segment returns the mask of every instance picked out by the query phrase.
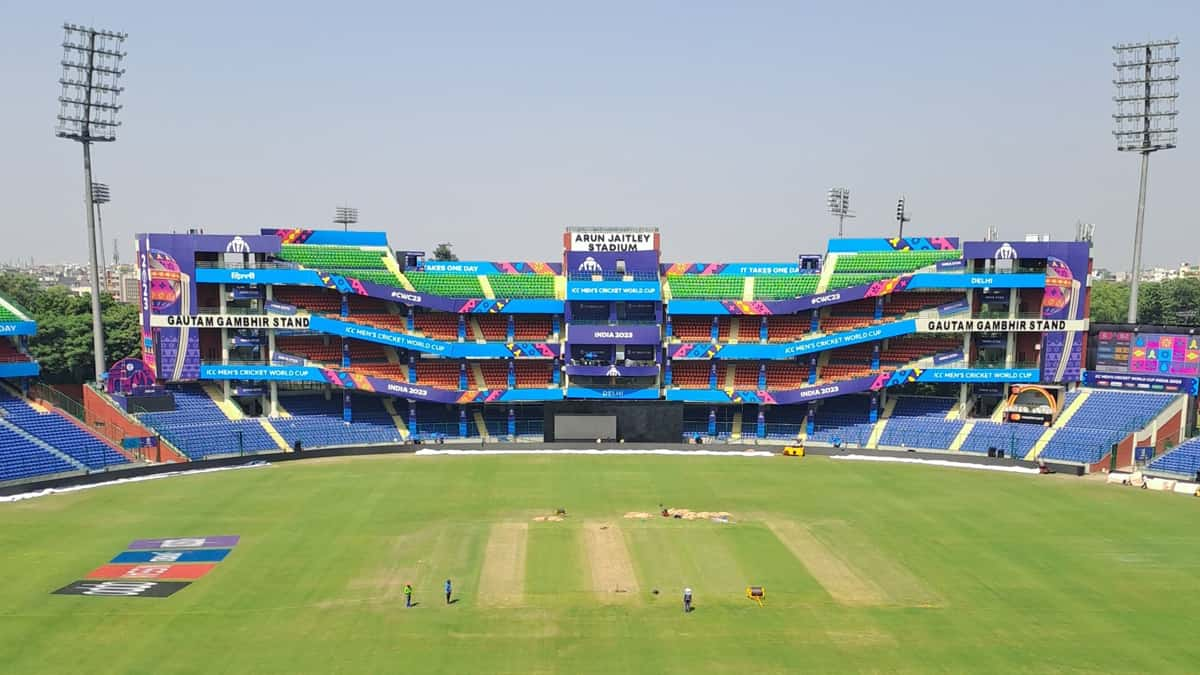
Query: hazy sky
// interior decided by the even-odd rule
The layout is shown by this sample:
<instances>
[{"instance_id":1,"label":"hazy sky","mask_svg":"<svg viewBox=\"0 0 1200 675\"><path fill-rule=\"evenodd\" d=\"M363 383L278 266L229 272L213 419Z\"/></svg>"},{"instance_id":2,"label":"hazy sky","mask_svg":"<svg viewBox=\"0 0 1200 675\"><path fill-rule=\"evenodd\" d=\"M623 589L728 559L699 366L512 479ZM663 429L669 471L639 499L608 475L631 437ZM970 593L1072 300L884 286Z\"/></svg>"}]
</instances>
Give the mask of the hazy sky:
<instances>
[{"instance_id":1,"label":"hazy sky","mask_svg":"<svg viewBox=\"0 0 1200 675\"><path fill-rule=\"evenodd\" d=\"M284 2L27 2L0 3L0 260L83 261L86 252L80 147L54 137L63 20L129 32L120 140L94 150L96 180L110 183L114 201L105 210L106 238L120 237L123 260L131 260L133 233L200 227L209 232L246 232L265 226L325 227L343 201L361 209L361 229L385 229L394 248L424 248L449 239L464 259L556 259L567 225L658 225L667 261L792 260L798 252L822 251L837 224L823 211L827 187L849 185L858 218L847 222L849 236L892 235L896 196L908 195L911 233L980 238L989 224L1011 239L1035 231L1070 238L1076 220L1096 222L1097 265L1127 267L1137 198L1138 157L1117 152L1111 135L1112 43L1166 36L1182 39L1180 148L1152 156L1145 263L1167 265L1197 258L1197 193L1200 101L1186 94L1199 90L1200 56L1191 59L1189 46L1200 43L1200 2L794 2L418 3Z\"/></svg>"}]
</instances>

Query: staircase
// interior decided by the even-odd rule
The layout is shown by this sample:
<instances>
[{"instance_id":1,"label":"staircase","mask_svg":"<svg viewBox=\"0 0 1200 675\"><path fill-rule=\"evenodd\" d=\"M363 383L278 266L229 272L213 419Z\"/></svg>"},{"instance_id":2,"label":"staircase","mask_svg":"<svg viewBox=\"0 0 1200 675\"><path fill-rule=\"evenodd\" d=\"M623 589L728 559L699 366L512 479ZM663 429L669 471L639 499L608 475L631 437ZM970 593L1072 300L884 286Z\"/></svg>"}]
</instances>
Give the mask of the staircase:
<instances>
[{"instance_id":1,"label":"staircase","mask_svg":"<svg viewBox=\"0 0 1200 675\"><path fill-rule=\"evenodd\" d=\"M554 277L554 289L555 299L564 300L566 296L566 275L559 275Z\"/></svg>"},{"instance_id":2,"label":"staircase","mask_svg":"<svg viewBox=\"0 0 1200 675\"><path fill-rule=\"evenodd\" d=\"M1027 461L1032 461L1037 459L1059 429L1055 425L1047 428L1039 439L1038 439L1024 458Z\"/></svg>"},{"instance_id":3,"label":"staircase","mask_svg":"<svg viewBox=\"0 0 1200 675\"><path fill-rule=\"evenodd\" d=\"M1006 400L1002 398L995 410L993 412L990 417L991 421L997 423L1002 423L1004 419L1004 414L1006 406Z\"/></svg>"},{"instance_id":4,"label":"staircase","mask_svg":"<svg viewBox=\"0 0 1200 675\"><path fill-rule=\"evenodd\" d=\"M730 440L737 441L742 439L743 411L740 405L735 412L732 423L730 438Z\"/></svg>"},{"instance_id":5,"label":"staircase","mask_svg":"<svg viewBox=\"0 0 1200 675\"><path fill-rule=\"evenodd\" d=\"M1032 461L1037 459L1060 429L1064 428L1069 421L1084 404L1091 394L1090 390L1084 389L1067 408L1059 416L1055 423L1045 431L1024 458L1027 461Z\"/></svg>"},{"instance_id":6,"label":"staircase","mask_svg":"<svg viewBox=\"0 0 1200 675\"><path fill-rule=\"evenodd\" d=\"M231 421L235 421L243 419L245 415L238 405L232 401L225 399L221 390L214 384L204 384L202 387L203 391L212 399L215 404Z\"/></svg>"},{"instance_id":7,"label":"staircase","mask_svg":"<svg viewBox=\"0 0 1200 675\"><path fill-rule=\"evenodd\" d=\"M258 421L265 431L275 442L280 449L286 452L291 451L286 440L270 422L267 417L259 417Z\"/></svg>"},{"instance_id":8,"label":"staircase","mask_svg":"<svg viewBox=\"0 0 1200 675\"><path fill-rule=\"evenodd\" d=\"M468 320L470 330L474 340L478 343L485 343L486 339L475 317L470 317Z\"/></svg>"},{"instance_id":9,"label":"staircase","mask_svg":"<svg viewBox=\"0 0 1200 675\"><path fill-rule=\"evenodd\" d=\"M864 447L869 449L873 449L877 448L879 440L885 430L888 419L881 416L879 420L875 423Z\"/></svg>"},{"instance_id":10,"label":"staircase","mask_svg":"<svg viewBox=\"0 0 1200 675\"><path fill-rule=\"evenodd\" d=\"M481 411L476 410L473 414L473 418L477 429L482 439L488 439L490 436L487 429L484 417Z\"/></svg>"},{"instance_id":11,"label":"staircase","mask_svg":"<svg viewBox=\"0 0 1200 675\"><path fill-rule=\"evenodd\" d=\"M956 420L960 417L962 409L961 405L956 403L947 413L944 419L948 421Z\"/></svg>"},{"instance_id":12,"label":"staircase","mask_svg":"<svg viewBox=\"0 0 1200 675\"><path fill-rule=\"evenodd\" d=\"M732 363L727 363L725 374L724 389L730 391L734 390L736 380L735 376L736 372L736 364Z\"/></svg>"},{"instance_id":13,"label":"staircase","mask_svg":"<svg viewBox=\"0 0 1200 675\"><path fill-rule=\"evenodd\" d=\"M408 441L410 434L407 425L397 411L394 404L394 399L387 397L383 399L384 408L389 415L398 431L402 440Z\"/></svg>"},{"instance_id":14,"label":"staircase","mask_svg":"<svg viewBox=\"0 0 1200 675\"><path fill-rule=\"evenodd\" d=\"M948 450L956 452L960 450L963 444L973 429L976 423L974 420L970 420L965 422L962 428L951 443Z\"/></svg>"},{"instance_id":15,"label":"staircase","mask_svg":"<svg viewBox=\"0 0 1200 675\"><path fill-rule=\"evenodd\" d=\"M0 427L26 439L34 445L57 457L78 470L86 472L88 471L87 467L77 460L29 433L17 426L0 417Z\"/></svg>"},{"instance_id":16,"label":"staircase","mask_svg":"<svg viewBox=\"0 0 1200 675\"><path fill-rule=\"evenodd\" d=\"M392 272L397 278L404 289L408 291L415 291L415 288L399 268L399 265L395 258L394 254L383 256L384 263L388 270Z\"/></svg>"},{"instance_id":17,"label":"staircase","mask_svg":"<svg viewBox=\"0 0 1200 675\"><path fill-rule=\"evenodd\" d=\"M470 364L470 370L476 386L476 389L481 390L487 390L488 387L480 366L478 363L472 362Z\"/></svg>"},{"instance_id":18,"label":"staircase","mask_svg":"<svg viewBox=\"0 0 1200 675\"><path fill-rule=\"evenodd\" d=\"M739 342L740 320L736 315L730 318L731 325L730 330L729 344L736 344Z\"/></svg>"},{"instance_id":19,"label":"staircase","mask_svg":"<svg viewBox=\"0 0 1200 675\"><path fill-rule=\"evenodd\" d=\"M492 299L496 298L494 292L486 275L478 275L477 278L480 285L483 291L485 298Z\"/></svg>"},{"instance_id":20,"label":"staircase","mask_svg":"<svg viewBox=\"0 0 1200 675\"><path fill-rule=\"evenodd\" d=\"M754 300L755 281L755 277L749 276L745 278L742 300L746 302L750 302Z\"/></svg>"},{"instance_id":21,"label":"staircase","mask_svg":"<svg viewBox=\"0 0 1200 675\"><path fill-rule=\"evenodd\" d=\"M837 254L828 252L822 264L822 271L816 288L815 293L824 293L829 286L837 261Z\"/></svg>"}]
</instances>

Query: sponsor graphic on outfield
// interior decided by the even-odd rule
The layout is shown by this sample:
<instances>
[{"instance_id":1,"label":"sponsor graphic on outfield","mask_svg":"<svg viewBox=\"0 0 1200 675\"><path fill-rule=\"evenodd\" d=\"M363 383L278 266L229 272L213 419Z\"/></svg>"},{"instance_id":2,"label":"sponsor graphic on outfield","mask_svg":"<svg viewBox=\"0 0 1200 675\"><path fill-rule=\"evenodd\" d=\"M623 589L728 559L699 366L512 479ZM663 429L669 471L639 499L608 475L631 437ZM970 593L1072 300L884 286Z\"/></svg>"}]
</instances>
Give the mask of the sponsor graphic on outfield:
<instances>
[{"instance_id":1,"label":"sponsor graphic on outfield","mask_svg":"<svg viewBox=\"0 0 1200 675\"><path fill-rule=\"evenodd\" d=\"M114 557L110 563L100 566L88 574L86 579L77 581L56 590L52 594L106 597L167 597L187 586L194 580L204 576L225 559L241 538L237 535L217 535L144 539L135 540L128 545L127 550Z\"/></svg>"},{"instance_id":2,"label":"sponsor graphic on outfield","mask_svg":"<svg viewBox=\"0 0 1200 675\"><path fill-rule=\"evenodd\" d=\"M157 581L141 582L119 581L97 581L79 580L52 592L52 594L103 597L154 597L161 598L168 597L188 586L192 582L171 582Z\"/></svg>"}]
</instances>

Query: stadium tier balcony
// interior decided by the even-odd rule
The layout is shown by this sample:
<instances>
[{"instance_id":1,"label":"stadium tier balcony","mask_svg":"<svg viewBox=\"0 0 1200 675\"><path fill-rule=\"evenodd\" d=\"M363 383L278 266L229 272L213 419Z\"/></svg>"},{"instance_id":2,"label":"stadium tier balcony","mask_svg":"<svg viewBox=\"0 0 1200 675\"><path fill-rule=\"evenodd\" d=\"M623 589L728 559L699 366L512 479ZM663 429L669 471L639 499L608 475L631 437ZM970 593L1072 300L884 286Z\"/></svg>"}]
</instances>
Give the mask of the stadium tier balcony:
<instances>
[{"instance_id":1,"label":"stadium tier balcony","mask_svg":"<svg viewBox=\"0 0 1200 675\"><path fill-rule=\"evenodd\" d=\"M283 244L277 257L282 260L296 263L305 267L322 271L343 270L387 270L383 257L388 255L387 251L379 249L363 249L355 247L343 246Z\"/></svg>"},{"instance_id":2,"label":"stadium tier balcony","mask_svg":"<svg viewBox=\"0 0 1200 675\"><path fill-rule=\"evenodd\" d=\"M767 389L784 390L799 388L808 385L809 373L808 365L795 362L769 361L766 367L766 373Z\"/></svg>"},{"instance_id":3,"label":"stadium tier balcony","mask_svg":"<svg viewBox=\"0 0 1200 675\"><path fill-rule=\"evenodd\" d=\"M961 430L964 423L962 420L945 420L946 416L957 403L956 399L933 397L902 396L897 398L891 417L888 421L878 442L879 446L904 447L914 447L934 449L948 449Z\"/></svg>"},{"instance_id":4,"label":"stadium tier balcony","mask_svg":"<svg viewBox=\"0 0 1200 675\"><path fill-rule=\"evenodd\" d=\"M909 251L865 252L854 254L839 254L834 271L835 275L842 273L884 273L893 274L909 273L942 261L959 259L963 256L960 251Z\"/></svg>"},{"instance_id":5,"label":"stadium tier balcony","mask_svg":"<svg viewBox=\"0 0 1200 675\"><path fill-rule=\"evenodd\" d=\"M1186 475L1189 479L1193 479L1200 470L1200 438L1194 438L1186 441L1175 449L1152 460L1149 466L1150 470Z\"/></svg>"},{"instance_id":6,"label":"stadium tier balcony","mask_svg":"<svg viewBox=\"0 0 1200 675\"><path fill-rule=\"evenodd\" d=\"M710 363L705 361L687 361L681 360L672 362L672 380L673 386L683 389L708 389L710 382Z\"/></svg>"},{"instance_id":7,"label":"stadium tier balcony","mask_svg":"<svg viewBox=\"0 0 1200 675\"><path fill-rule=\"evenodd\" d=\"M383 345L357 340L350 340L349 345L351 363L362 362L386 362L387 358Z\"/></svg>"},{"instance_id":8,"label":"stadium tier balcony","mask_svg":"<svg viewBox=\"0 0 1200 675\"><path fill-rule=\"evenodd\" d=\"M324 338L317 336L285 336L277 338L276 345L278 350L286 353L304 357L311 361L326 363L340 363L342 358L342 350L339 342L332 340L326 343Z\"/></svg>"},{"instance_id":9,"label":"stadium tier balcony","mask_svg":"<svg viewBox=\"0 0 1200 675\"><path fill-rule=\"evenodd\" d=\"M819 369L819 375L822 380L827 381L849 379L864 377L873 373L871 369L868 365L834 364L829 364Z\"/></svg>"},{"instance_id":10,"label":"stadium tier balcony","mask_svg":"<svg viewBox=\"0 0 1200 675\"><path fill-rule=\"evenodd\" d=\"M964 294L949 292L906 292L885 296L884 314L897 316L932 308L965 299Z\"/></svg>"},{"instance_id":11,"label":"stadium tier balcony","mask_svg":"<svg viewBox=\"0 0 1200 675\"><path fill-rule=\"evenodd\" d=\"M291 447L298 439L306 448L397 443L401 442L400 433L391 417L385 409L381 398L354 394L351 399L352 423L343 422L342 396L335 396L328 400L321 396L291 396L282 398L280 403L292 417L271 419L273 425Z\"/></svg>"},{"instance_id":12,"label":"stadium tier balcony","mask_svg":"<svg viewBox=\"0 0 1200 675\"><path fill-rule=\"evenodd\" d=\"M405 371L403 366L399 364L389 363L365 363L361 364L354 364L349 368L350 372L403 382L407 381Z\"/></svg>"},{"instance_id":13,"label":"stadium tier balcony","mask_svg":"<svg viewBox=\"0 0 1200 675\"><path fill-rule=\"evenodd\" d=\"M683 342L707 342L711 340L711 318L700 316L682 316L672 317L672 329L673 335Z\"/></svg>"},{"instance_id":14,"label":"stadium tier balcony","mask_svg":"<svg viewBox=\"0 0 1200 675\"><path fill-rule=\"evenodd\" d=\"M545 388L551 384L553 373L553 362L545 360L516 360L514 366L515 370L514 374L517 388Z\"/></svg>"},{"instance_id":15,"label":"stadium tier balcony","mask_svg":"<svg viewBox=\"0 0 1200 675\"><path fill-rule=\"evenodd\" d=\"M439 340L454 341L458 340L458 316L453 314L432 312L415 312L413 318L415 328L428 337Z\"/></svg>"},{"instance_id":16,"label":"stadium tier balcony","mask_svg":"<svg viewBox=\"0 0 1200 675\"><path fill-rule=\"evenodd\" d=\"M536 341L540 342L549 340L553 328L551 318L546 316L516 316L514 323L514 339L518 341Z\"/></svg>"},{"instance_id":17,"label":"stadium tier balcony","mask_svg":"<svg viewBox=\"0 0 1200 675\"><path fill-rule=\"evenodd\" d=\"M488 341L506 341L507 337L507 326L508 320L506 316L493 314L482 314L474 317L478 324L483 337Z\"/></svg>"},{"instance_id":18,"label":"stadium tier balcony","mask_svg":"<svg viewBox=\"0 0 1200 675\"><path fill-rule=\"evenodd\" d=\"M726 367L736 367L734 374L734 388L740 390L759 390L759 364L756 362L741 362ZM723 386L726 381L723 372L718 380L718 384Z\"/></svg>"},{"instance_id":19,"label":"stadium tier balcony","mask_svg":"<svg viewBox=\"0 0 1200 675\"><path fill-rule=\"evenodd\" d=\"M384 313L360 313L351 315L348 320L352 322L371 326L389 331L402 333L407 331L406 317L402 316Z\"/></svg>"},{"instance_id":20,"label":"stadium tier balcony","mask_svg":"<svg viewBox=\"0 0 1200 675\"><path fill-rule=\"evenodd\" d=\"M416 364L416 375L418 383L425 385L439 388L457 390L460 384L460 367L458 362L433 359L419 359ZM472 381L468 371L468 384Z\"/></svg>"},{"instance_id":21,"label":"stadium tier balcony","mask_svg":"<svg viewBox=\"0 0 1200 675\"><path fill-rule=\"evenodd\" d=\"M962 339L953 337L902 337L889 340L887 348L880 353L880 363L884 366L896 367L940 353L950 352L962 348Z\"/></svg>"},{"instance_id":22,"label":"stadium tier balcony","mask_svg":"<svg viewBox=\"0 0 1200 675\"><path fill-rule=\"evenodd\" d=\"M277 445L256 419L230 420L216 405L210 397L197 387L180 386L172 388L176 406L176 411L151 413L143 413L138 416L142 422L157 432L193 459L202 459L212 456L245 454L278 450Z\"/></svg>"},{"instance_id":23,"label":"stadium tier balcony","mask_svg":"<svg viewBox=\"0 0 1200 675\"><path fill-rule=\"evenodd\" d=\"M808 316L792 315L767 316L768 342L788 342L798 340L810 333L811 321Z\"/></svg>"},{"instance_id":24,"label":"stadium tier balcony","mask_svg":"<svg viewBox=\"0 0 1200 675\"><path fill-rule=\"evenodd\" d=\"M535 274L504 274L502 275L488 275L488 280L496 298L551 298L555 296L553 275Z\"/></svg>"},{"instance_id":25,"label":"stadium tier balcony","mask_svg":"<svg viewBox=\"0 0 1200 675\"><path fill-rule=\"evenodd\" d=\"M103 441L73 422L55 412L37 412L24 400L10 395L0 389L0 418L6 422L82 464L90 470L94 470L127 463L128 459ZM4 441L0 439L0 448L4 448ZM72 465L67 470L77 470ZM36 448L38 444L28 441ZM39 459L36 454L31 459Z\"/></svg>"},{"instance_id":26,"label":"stadium tier balcony","mask_svg":"<svg viewBox=\"0 0 1200 675\"><path fill-rule=\"evenodd\" d=\"M850 396L826 399L814 413L814 428L809 440L830 443L836 438L840 438L843 444L860 446L866 443L870 436L873 425L869 420L870 400L865 396Z\"/></svg>"},{"instance_id":27,"label":"stadium tier balcony","mask_svg":"<svg viewBox=\"0 0 1200 675\"><path fill-rule=\"evenodd\" d=\"M671 297L681 299L691 298L736 299L742 299L745 280L744 277L710 275L671 275L666 278L671 291Z\"/></svg>"},{"instance_id":28,"label":"stadium tier balcony","mask_svg":"<svg viewBox=\"0 0 1200 675\"><path fill-rule=\"evenodd\" d=\"M487 389L508 389L508 363L505 361L483 361L478 363L479 369L483 376ZM473 378L469 378L470 388L475 389L477 384Z\"/></svg>"},{"instance_id":29,"label":"stadium tier balcony","mask_svg":"<svg viewBox=\"0 0 1200 675\"><path fill-rule=\"evenodd\" d=\"M1173 401L1175 395L1152 393L1091 390L1088 396L1063 427L1056 432L1040 456L1047 459L1055 459L1095 464L1107 455L1112 446L1130 434L1145 427ZM1064 411L1081 395L1080 391L1067 393L1063 403Z\"/></svg>"},{"instance_id":30,"label":"stadium tier balcony","mask_svg":"<svg viewBox=\"0 0 1200 675\"><path fill-rule=\"evenodd\" d=\"M387 306L384 301L378 299L365 296L355 295L348 295L349 310L351 314L360 313L387 313Z\"/></svg>"},{"instance_id":31,"label":"stadium tier balcony","mask_svg":"<svg viewBox=\"0 0 1200 675\"><path fill-rule=\"evenodd\" d=\"M295 306L313 313L330 314L339 314L341 310L341 302L339 294L333 290L290 286L275 286L272 290L274 300L283 303Z\"/></svg>"},{"instance_id":32,"label":"stadium tier balcony","mask_svg":"<svg viewBox=\"0 0 1200 675\"><path fill-rule=\"evenodd\" d=\"M63 473L78 471L78 467L65 461L60 457L5 427L0 426L0 482L11 481Z\"/></svg>"},{"instance_id":33,"label":"stadium tier balcony","mask_svg":"<svg viewBox=\"0 0 1200 675\"><path fill-rule=\"evenodd\" d=\"M831 277L829 285L826 290L831 291L852 287L870 284L879 280L892 278L894 275L889 274L867 273L834 273Z\"/></svg>"},{"instance_id":34,"label":"stadium tier balcony","mask_svg":"<svg viewBox=\"0 0 1200 675\"><path fill-rule=\"evenodd\" d=\"M430 273L412 270L414 271L405 271L405 275L416 290L438 296L460 298L483 298L484 294L477 275L463 275Z\"/></svg>"},{"instance_id":35,"label":"stadium tier balcony","mask_svg":"<svg viewBox=\"0 0 1200 675\"><path fill-rule=\"evenodd\" d=\"M819 324L821 332L828 333L835 333L844 331L853 330L874 324L875 320L870 316L826 316L820 318Z\"/></svg>"},{"instance_id":36,"label":"stadium tier balcony","mask_svg":"<svg viewBox=\"0 0 1200 675\"><path fill-rule=\"evenodd\" d=\"M819 275L813 274L772 277L756 277L754 287L754 298L762 300L768 300L785 299L814 294L819 280Z\"/></svg>"},{"instance_id":37,"label":"stadium tier balcony","mask_svg":"<svg viewBox=\"0 0 1200 675\"><path fill-rule=\"evenodd\" d=\"M5 339L0 338L0 363L4 363L25 362L30 361L30 357L26 354L20 351L11 343Z\"/></svg>"},{"instance_id":38,"label":"stadium tier balcony","mask_svg":"<svg viewBox=\"0 0 1200 675\"><path fill-rule=\"evenodd\" d=\"M718 342L725 343L729 342L732 336L732 320L728 317L718 317Z\"/></svg>"},{"instance_id":39,"label":"stadium tier balcony","mask_svg":"<svg viewBox=\"0 0 1200 675\"><path fill-rule=\"evenodd\" d=\"M960 451L986 454L991 447L1003 450L1007 457L1023 458L1030 451L1046 430L1042 425L1014 423L996 423L982 420L976 421L974 427L962 444Z\"/></svg>"},{"instance_id":40,"label":"stadium tier balcony","mask_svg":"<svg viewBox=\"0 0 1200 675\"><path fill-rule=\"evenodd\" d=\"M797 440L806 422L806 406L763 406L764 422L766 438L776 440Z\"/></svg>"}]
</instances>

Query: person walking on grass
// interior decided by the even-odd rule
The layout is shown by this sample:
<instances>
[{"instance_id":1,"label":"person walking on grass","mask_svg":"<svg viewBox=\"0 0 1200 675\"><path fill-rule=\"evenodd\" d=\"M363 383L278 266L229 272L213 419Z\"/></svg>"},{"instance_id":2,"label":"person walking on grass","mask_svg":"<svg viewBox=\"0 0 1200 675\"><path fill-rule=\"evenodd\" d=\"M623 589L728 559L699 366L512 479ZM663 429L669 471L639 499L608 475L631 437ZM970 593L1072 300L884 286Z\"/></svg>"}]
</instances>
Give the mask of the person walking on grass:
<instances>
[{"instance_id":1,"label":"person walking on grass","mask_svg":"<svg viewBox=\"0 0 1200 675\"><path fill-rule=\"evenodd\" d=\"M406 608L412 608L412 598L413 588L411 584L406 582L404 586L403 592L405 596Z\"/></svg>"},{"instance_id":2,"label":"person walking on grass","mask_svg":"<svg viewBox=\"0 0 1200 675\"><path fill-rule=\"evenodd\" d=\"M447 605L451 604L452 587L451 580L447 579L444 586L446 601Z\"/></svg>"},{"instance_id":3,"label":"person walking on grass","mask_svg":"<svg viewBox=\"0 0 1200 675\"><path fill-rule=\"evenodd\" d=\"M692 611L692 589L689 587L685 587L683 594L683 602L684 610L685 614Z\"/></svg>"}]
</instances>

